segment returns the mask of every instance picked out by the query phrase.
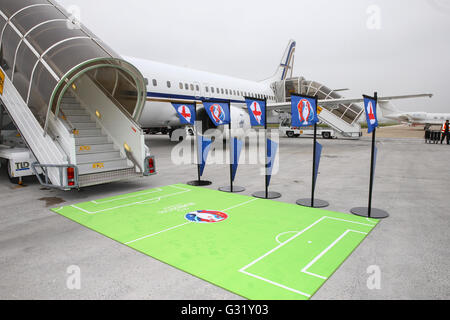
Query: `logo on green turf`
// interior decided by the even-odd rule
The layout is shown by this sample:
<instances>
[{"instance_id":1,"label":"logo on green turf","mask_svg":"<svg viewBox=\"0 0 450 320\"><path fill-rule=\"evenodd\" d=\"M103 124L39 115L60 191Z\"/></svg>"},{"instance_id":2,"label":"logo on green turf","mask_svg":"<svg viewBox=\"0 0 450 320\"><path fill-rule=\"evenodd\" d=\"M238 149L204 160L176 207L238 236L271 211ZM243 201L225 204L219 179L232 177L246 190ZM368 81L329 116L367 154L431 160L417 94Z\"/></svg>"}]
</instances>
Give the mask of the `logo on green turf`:
<instances>
[{"instance_id":1,"label":"logo on green turf","mask_svg":"<svg viewBox=\"0 0 450 320\"><path fill-rule=\"evenodd\" d=\"M227 214L219 211L203 210L199 210L197 211L189 212L185 217L188 221L192 222L201 223L214 223L223 221L228 218Z\"/></svg>"}]
</instances>

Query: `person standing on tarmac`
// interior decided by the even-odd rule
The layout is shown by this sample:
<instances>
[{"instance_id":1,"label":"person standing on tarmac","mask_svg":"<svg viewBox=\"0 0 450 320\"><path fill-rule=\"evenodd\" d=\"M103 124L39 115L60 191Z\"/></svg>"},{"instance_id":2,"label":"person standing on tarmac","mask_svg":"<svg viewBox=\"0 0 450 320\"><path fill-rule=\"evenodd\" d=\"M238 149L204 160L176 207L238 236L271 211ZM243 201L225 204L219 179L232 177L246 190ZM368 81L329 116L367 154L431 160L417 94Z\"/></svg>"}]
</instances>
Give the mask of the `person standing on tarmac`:
<instances>
[{"instance_id":1,"label":"person standing on tarmac","mask_svg":"<svg viewBox=\"0 0 450 320\"><path fill-rule=\"evenodd\" d=\"M449 120L446 120L446 121L442 126L441 132L442 130L441 145L444 140L445 137L448 145L449 143L450 145L450 136L449 129L450 131L449 124Z\"/></svg>"}]
</instances>

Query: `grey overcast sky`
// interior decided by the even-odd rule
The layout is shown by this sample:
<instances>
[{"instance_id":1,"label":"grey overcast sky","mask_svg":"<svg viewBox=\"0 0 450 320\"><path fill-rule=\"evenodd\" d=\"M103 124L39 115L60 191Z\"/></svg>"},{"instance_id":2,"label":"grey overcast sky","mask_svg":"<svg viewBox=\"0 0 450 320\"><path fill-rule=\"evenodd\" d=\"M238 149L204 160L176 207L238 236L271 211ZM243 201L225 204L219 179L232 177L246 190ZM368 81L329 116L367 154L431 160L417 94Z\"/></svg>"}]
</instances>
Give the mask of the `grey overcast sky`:
<instances>
[{"instance_id":1,"label":"grey overcast sky","mask_svg":"<svg viewBox=\"0 0 450 320\"><path fill-rule=\"evenodd\" d=\"M289 39L297 40L297 47L294 74L318 81L332 88L352 88L345 97L358 97L363 93L370 94L376 90L381 95L420 93L435 93L434 99L406 100L395 104L403 111L450 112L450 0L233 0L222 1L210 0L172 0L168 1L152 0L56 0L72 12L79 10L80 20L118 53L252 80L260 80L272 75L280 60Z\"/></svg>"}]
</instances>

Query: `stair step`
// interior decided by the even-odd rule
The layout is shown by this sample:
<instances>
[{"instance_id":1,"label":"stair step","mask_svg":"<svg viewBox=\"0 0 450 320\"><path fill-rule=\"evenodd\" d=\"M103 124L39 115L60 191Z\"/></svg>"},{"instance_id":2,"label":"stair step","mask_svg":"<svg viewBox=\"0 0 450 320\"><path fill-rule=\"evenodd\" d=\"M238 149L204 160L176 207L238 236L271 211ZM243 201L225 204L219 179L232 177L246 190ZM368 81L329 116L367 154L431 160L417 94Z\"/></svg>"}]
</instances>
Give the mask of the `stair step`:
<instances>
[{"instance_id":1,"label":"stair step","mask_svg":"<svg viewBox=\"0 0 450 320\"><path fill-rule=\"evenodd\" d=\"M62 111L65 116L89 116L89 115L85 110L81 109L67 109L63 108Z\"/></svg>"},{"instance_id":2,"label":"stair step","mask_svg":"<svg viewBox=\"0 0 450 320\"><path fill-rule=\"evenodd\" d=\"M101 129L97 128L94 128L90 129L78 129L78 134L75 134L75 137L89 137L102 136L102 132Z\"/></svg>"},{"instance_id":3,"label":"stair step","mask_svg":"<svg viewBox=\"0 0 450 320\"><path fill-rule=\"evenodd\" d=\"M119 151L111 151L109 152L99 152L95 153L77 154L77 163L95 163L107 161L117 160L121 160L121 155Z\"/></svg>"},{"instance_id":4,"label":"stair step","mask_svg":"<svg viewBox=\"0 0 450 320\"><path fill-rule=\"evenodd\" d=\"M79 155L96 153L101 152L111 152L116 151L116 150L113 143L106 143L102 144L92 144L80 145L76 146L76 154Z\"/></svg>"},{"instance_id":5,"label":"stair step","mask_svg":"<svg viewBox=\"0 0 450 320\"><path fill-rule=\"evenodd\" d=\"M86 174L97 173L108 171L110 171L124 169L132 167L127 164L127 159L116 159L118 160L103 161L97 162L81 163L77 164L78 169L80 175Z\"/></svg>"},{"instance_id":6,"label":"stair step","mask_svg":"<svg viewBox=\"0 0 450 320\"><path fill-rule=\"evenodd\" d=\"M74 128L79 130L82 129L96 129L97 127L97 123L93 121L91 122L72 122L72 124Z\"/></svg>"},{"instance_id":7,"label":"stair step","mask_svg":"<svg viewBox=\"0 0 450 320\"><path fill-rule=\"evenodd\" d=\"M74 122L91 122L91 117L88 115L71 115L66 116L66 117L69 121L73 123Z\"/></svg>"},{"instance_id":8,"label":"stair step","mask_svg":"<svg viewBox=\"0 0 450 320\"><path fill-rule=\"evenodd\" d=\"M95 144L102 144L109 143L108 138L107 136L95 136L93 137L77 137L75 138L76 142L76 146L85 146Z\"/></svg>"}]
</instances>

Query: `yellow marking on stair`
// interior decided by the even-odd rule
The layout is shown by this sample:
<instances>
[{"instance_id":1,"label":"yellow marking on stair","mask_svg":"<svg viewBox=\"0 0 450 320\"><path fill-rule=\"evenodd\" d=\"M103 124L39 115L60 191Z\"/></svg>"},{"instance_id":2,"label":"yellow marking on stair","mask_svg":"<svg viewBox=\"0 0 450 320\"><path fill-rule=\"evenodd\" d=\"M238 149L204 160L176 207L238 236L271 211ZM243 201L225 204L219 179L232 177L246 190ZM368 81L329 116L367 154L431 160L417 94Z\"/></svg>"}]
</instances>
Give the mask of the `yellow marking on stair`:
<instances>
[{"instance_id":1,"label":"yellow marking on stair","mask_svg":"<svg viewBox=\"0 0 450 320\"><path fill-rule=\"evenodd\" d=\"M94 163L93 166L94 169L97 169L104 168L104 163Z\"/></svg>"},{"instance_id":2,"label":"yellow marking on stair","mask_svg":"<svg viewBox=\"0 0 450 320\"><path fill-rule=\"evenodd\" d=\"M80 146L79 149L79 151L90 151L91 150L91 146Z\"/></svg>"},{"instance_id":3,"label":"yellow marking on stair","mask_svg":"<svg viewBox=\"0 0 450 320\"><path fill-rule=\"evenodd\" d=\"M0 95L4 95L3 94L4 87L5 75L1 69L0 70Z\"/></svg>"},{"instance_id":4,"label":"yellow marking on stair","mask_svg":"<svg viewBox=\"0 0 450 320\"><path fill-rule=\"evenodd\" d=\"M74 135L79 135L79 130L74 129L73 132Z\"/></svg>"}]
</instances>

